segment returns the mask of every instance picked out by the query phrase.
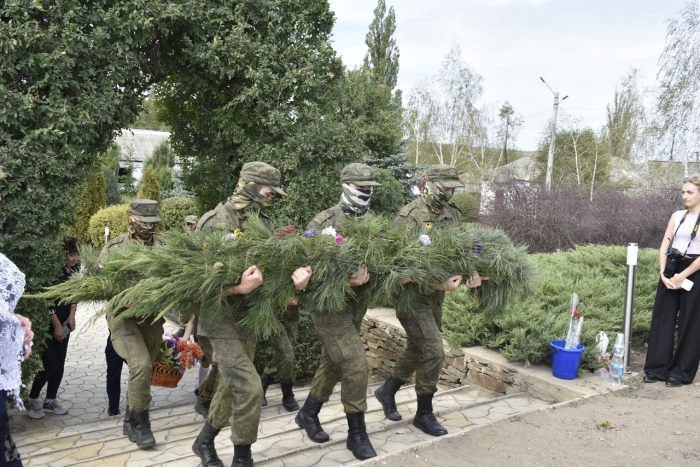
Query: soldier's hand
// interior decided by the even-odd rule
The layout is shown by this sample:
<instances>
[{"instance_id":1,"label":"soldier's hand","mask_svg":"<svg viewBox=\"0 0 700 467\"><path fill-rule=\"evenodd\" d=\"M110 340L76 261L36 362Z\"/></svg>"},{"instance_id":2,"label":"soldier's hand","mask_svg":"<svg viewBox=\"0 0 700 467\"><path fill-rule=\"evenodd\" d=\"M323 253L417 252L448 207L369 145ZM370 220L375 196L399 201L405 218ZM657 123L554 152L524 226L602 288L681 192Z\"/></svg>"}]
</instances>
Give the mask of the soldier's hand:
<instances>
[{"instance_id":1,"label":"soldier's hand","mask_svg":"<svg viewBox=\"0 0 700 467\"><path fill-rule=\"evenodd\" d=\"M469 288L475 288L481 286L483 281L489 280L489 276L480 276L478 272L478 271L475 270L470 278L465 282L465 286Z\"/></svg>"},{"instance_id":2,"label":"soldier's hand","mask_svg":"<svg viewBox=\"0 0 700 467\"><path fill-rule=\"evenodd\" d=\"M294 272L291 277L297 291L302 290L306 288L311 277L312 273L310 266L297 268Z\"/></svg>"},{"instance_id":3,"label":"soldier's hand","mask_svg":"<svg viewBox=\"0 0 700 467\"><path fill-rule=\"evenodd\" d=\"M361 286L369 281L369 274L365 265L358 266L358 271L350 276L349 281L348 280L350 286L353 287Z\"/></svg>"},{"instance_id":4,"label":"soldier's hand","mask_svg":"<svg viewBox=\"0 0 700 467\"><path fill-rule=\"evenodd\" d=\"M438 290L447 291L452 291L457 290L461 283L463 278L462 275L456 275L451 277L444 283L437 287Z\"/></svg>"},{"instance_id":5,"label":"soldier's hand","mask_svg":"<svg viewBox=\"0 0 700 467\"><path fill-rule=\"evenodd\" d=\"M261 271L254 265L250 267L242 273L240 284L232 286L224 291L224 295L228 296L235 295L245 295L253 291L263 283L263 279Z\"/></svg>"}]
</instances>

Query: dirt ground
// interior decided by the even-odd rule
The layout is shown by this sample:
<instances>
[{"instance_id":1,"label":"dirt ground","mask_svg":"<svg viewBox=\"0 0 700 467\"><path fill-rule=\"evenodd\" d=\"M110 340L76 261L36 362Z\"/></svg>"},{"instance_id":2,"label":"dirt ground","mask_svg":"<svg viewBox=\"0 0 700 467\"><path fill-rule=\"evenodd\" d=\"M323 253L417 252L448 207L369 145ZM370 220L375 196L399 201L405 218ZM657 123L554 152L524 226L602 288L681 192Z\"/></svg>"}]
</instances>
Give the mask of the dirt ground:
<instances>
[{"instance_id":1,"label":"dirt ground","mask_svg":"<svg viewBox=\"0 0 700 467\"><path fill-rule=\"evenodd\" d=\"M700 465L700 373L693 384L677 388L666 388L663 382L649 384L642 382L645 348L632 351L630 368L639 375L625 377L623 382L630 387L609 395L590 398L496 423L486 427L474 429L460 436L443 439L430 445L367 464L371 466L442 466L447 467L478 466L482 467L511 466L617 466Z\"/></svg>"}]
</instances>

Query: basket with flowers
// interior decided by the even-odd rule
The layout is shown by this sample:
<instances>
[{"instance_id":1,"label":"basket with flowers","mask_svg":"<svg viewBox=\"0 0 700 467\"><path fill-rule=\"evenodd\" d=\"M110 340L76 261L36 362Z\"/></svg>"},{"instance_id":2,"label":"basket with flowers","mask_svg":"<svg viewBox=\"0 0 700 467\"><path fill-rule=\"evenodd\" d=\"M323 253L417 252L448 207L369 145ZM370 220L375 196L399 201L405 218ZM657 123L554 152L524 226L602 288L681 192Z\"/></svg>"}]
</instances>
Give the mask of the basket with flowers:
<instances>
[{"instance_id":1,"label":"basket with flowers","mask_svg":"<svg viewBox=\"0 0 700 467\"><path fill-rule=\"evenodd\" d=\"M165 333L156 361L153 366L153 371L151 379L151 385L160 387L175 388L179 382L186 369L193 367L201 361L203 355L201 349L196 343L182 340L176 335Z\"/></svg>"}]
</instances>

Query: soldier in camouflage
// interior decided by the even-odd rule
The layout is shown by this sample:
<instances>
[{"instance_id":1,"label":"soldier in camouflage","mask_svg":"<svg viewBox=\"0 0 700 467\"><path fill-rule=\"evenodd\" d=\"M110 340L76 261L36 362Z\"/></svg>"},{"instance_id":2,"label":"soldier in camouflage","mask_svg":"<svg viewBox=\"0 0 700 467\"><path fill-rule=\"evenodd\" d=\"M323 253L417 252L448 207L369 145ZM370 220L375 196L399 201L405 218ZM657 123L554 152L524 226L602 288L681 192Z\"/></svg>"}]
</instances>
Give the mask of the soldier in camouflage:
<instances>
[{"instance_id":1,"label":"soldier in camouflage","mask_svg":"<svg viewBox=\"0 0 700 467\"><path fill-rule=\"evenodd\" d=\"M131 318L115 320L118 312L107 316L111 342L114 349L120 357L129 363L129 375L123 433L142 450L155 446L155 439L150 428L149 409L151 401L150 385L153 365L157 357L162 340L164 318L159 319L151 323ZM162 221L157 211L158 201L146 199L132 200L129 218L129 232L114 239L106 244L100 256L100 261L104 261L109 253L130 247L135 244L151 246L163 240L155 233L156 224Z\"/></svg>"},{"instance_id":2,"label":"soldier in camouflage","mask_svg":"<svg viewBox=\"0 0 700 467\"><path fill-rule=\"evenodd\" d=\"M248 311L244 296L263 284L262 272L255 266L251 266L242 275L240 283L225 289L223 293L227 296L232 313L207 319L200 316L197 332L204 349L208 349L212 361L218 368L219 380L210 406L205 424L193 446L193 450L200 458L204 466L224 466L218 457L214 445L215 437L233 414L231 437L234 447L234 456L232 466L241 467L252 466L251 446L257 439L263 396L261 381L253 364L256 342L254 335L238 324ZM272 220L260 211L271 204L275 194L287 196L280 186L281 173L276 168L261 162L252 162L244 165L241 171L238 184L232 196L201 217L197 229L205 233L214 230L229 232L242 228L247 216L259 216L269 229L273 229ZM311 276L311 268L305 267L296 269L291 278L297 290L304 290Z\"/></svg>"},{"instance_id":3,"label":"soldier in camouflage","mask_svg":"<svg viewBox=\"0 0 700 467\"><path fill-rule=\"evenodd\" d=\"M382 405L387 418L394 421L402 420L397 410L394 396L402 384L410 381L412 374L416 372L416 382L415 386L418 402L418 407L413 424L429 435L438 436L447 434L447 430L438 422L433 413L432 403L444 357L443 341L440 332L445 291L455 291L463 280L461 274L450 278L443 284L435 286L435 291L431 294L417 297L416 310L413 314L407 310L396 309L396 314L407 335L407 348L399 357L394 367L393 374L382 386L375 391L375 396ZM459 227L461 223L461 213L457 207L449 202L455 188L463 186L454 167L443 164L429 166L424 173L425 182L419 197L401 209L394 221L394 226L405 225L430 228L451 227ZM480 286L483 279L476 271L464 284L471 288Z\"/></svg>"},{"instance_id":4,"label":"soldier in camouflage","mask_svg":"<svg viewBox=\"0 0 700 467\"><path fill-rule=\"evenodd\" d=\"M369 371L365 350L359 335L361 323L367 309L366 305L362 300L362 293L360 289L355 297L346 296L346 306L343 312L331 314L318 310L310 313L323 348L319 367L314 376L308 398L295 419L296 423L305 430L311 440L320 443L328 441L330 437L322 428L318 417L322 404L327 402L336 384L341 382L341 399L349 426L347 445L355 457L362 460L376 456L366 431L364 415L367 409L366 399ZM372 168L364 164L354 163L342 168L340 180L343 193L339 204L320 213L306 227L320 231L328 226L341 231L343 224L364 216L367 211L373 188L381 184L375 181ZM359 289L370 279L366 267L361 266L359 270L349 278L349 285Z\"/></svg>"},{"instance_id":5,"label":"soldier in camouflage","mask_svg":"<svg viewBox=\"0 0 700 467\"><path fill-rule=\"evenodd\" d=\"M270 336L267 340L273 351L273 357L266 366L261 376L261 380L263 391L263 406L267 406L267 400L265 394L269 385L275 381L279 381L282 392L282 404L288 412L298 411L299 407L292 389L293 383L293 374L295 358L294 349L300 317L299 312L299 306L292 305L287 308L287 312L281 319L283 326L283 330Z\"/></svg>"}]
</instances>

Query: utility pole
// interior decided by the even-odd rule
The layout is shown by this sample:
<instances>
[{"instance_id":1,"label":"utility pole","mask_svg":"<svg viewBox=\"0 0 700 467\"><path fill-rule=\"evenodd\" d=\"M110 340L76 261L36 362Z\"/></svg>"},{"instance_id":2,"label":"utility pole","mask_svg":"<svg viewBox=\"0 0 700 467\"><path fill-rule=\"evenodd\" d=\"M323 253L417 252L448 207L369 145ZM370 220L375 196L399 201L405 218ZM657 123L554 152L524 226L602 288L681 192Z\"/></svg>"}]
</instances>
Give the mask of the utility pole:
<instances>
[{"instance_id":1,"label":"utility pole","mask_svg":"<svg viewBox=\"0 0 700 467\"><path fill-rule=\"evenodd\" d=\"M547 190L550 191L552 183L553 164L556 132L556 124L558 113L559 97L559 93L553 91L542 77L540 77L541 81L553 92L554 96L553 118L551 128L551 138L547 162L545 185ZM567 95L561 100L563 101L569 96Z\"/></svg>"}]
</instances>

